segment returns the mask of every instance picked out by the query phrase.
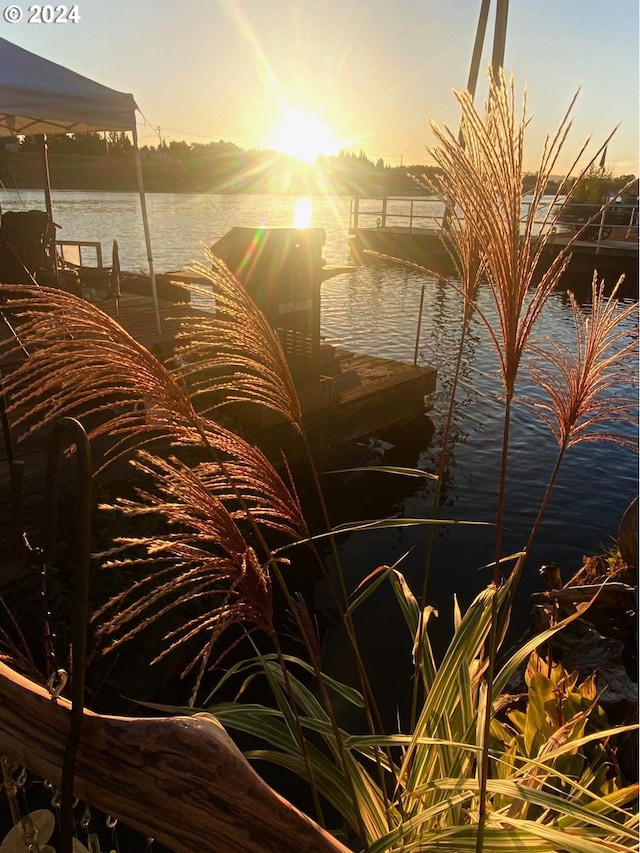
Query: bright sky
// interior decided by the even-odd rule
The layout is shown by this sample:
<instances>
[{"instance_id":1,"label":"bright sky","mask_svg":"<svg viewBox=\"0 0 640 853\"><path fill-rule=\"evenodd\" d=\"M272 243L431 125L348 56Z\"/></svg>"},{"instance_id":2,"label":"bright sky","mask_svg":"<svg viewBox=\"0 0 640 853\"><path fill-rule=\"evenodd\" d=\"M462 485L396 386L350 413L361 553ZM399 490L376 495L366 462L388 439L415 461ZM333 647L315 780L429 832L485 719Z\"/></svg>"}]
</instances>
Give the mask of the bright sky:
<instances>
[{"instance_id":1,"label":"bright sky","mask_svg":"<svg viewBox=\"0 0 640 853\"><path fill-rule=\"evenodd\" d=\"M138 125L142 143L157 144L157 126L164 138L200 142L228 140L244 148L271 148L283 104L312 115L308 125L316 135L328 130L344 147L396 166L427 162L425 147L430 143L429 118L457 129L457 111L451 89L465 87L481 0L170 0L78 0L79 23L59 24L27 23L29 0L17 0L25 16L15 25L0 19L1 36L113 88L133 93L147 124ZM574 151L589 134L599 145L617 124L622 123L608 149L607 165L617 174L638 173L639 51L638 0L510 0L505 66L520 88L527 86L531 128L528 138L529 168L535 168L539 146L546 132L554 130L576 90L580 88L570 149ZM485 69L491 54L487 44L482 65ZM493 2L487 42L492 36ZM0 10L11 4L2 0Z\"/></svg>"}]
</instances>

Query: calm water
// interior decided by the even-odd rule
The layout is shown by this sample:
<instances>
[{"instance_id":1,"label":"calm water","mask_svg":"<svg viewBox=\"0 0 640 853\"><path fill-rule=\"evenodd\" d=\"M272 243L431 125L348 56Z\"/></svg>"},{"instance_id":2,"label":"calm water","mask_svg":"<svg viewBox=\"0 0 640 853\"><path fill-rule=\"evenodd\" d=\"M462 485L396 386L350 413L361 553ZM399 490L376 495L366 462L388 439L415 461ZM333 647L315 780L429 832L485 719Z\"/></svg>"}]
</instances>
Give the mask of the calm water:
<instances>
[{"instance_id":1,"label":"calm water","mask_svg":"<svg viewBox=\"0 0 640 853\"><path fill-rule=\"evenodd\" d=\"M362 351L412 362L421 286L426 288L419 357L439 370L438 389L429 418L395 438L386 455L389 462L435 470L459 328L460 302L454 291L417 272L398 268L362 268L329 281L323 287L322 331L327 340ZM520 620L529 608L528 593L540 587L536 569L552 559L562 564L566 577L579 567L583 554L596 553L611 543L624 510L638 490L637 455L612 445L586 443L570 450L521 587ZM496 361L481 323L475 320L465 355L465 368L456 419L457 440L449 466L442 517L491 521L495 513L502 421L501 390ZM270 196L212 196L156 194L147 197L156 271L177 270L202 257L201 243L211 244L235 225L291 225L293 198ZM145 269L146 260L138 197L132 194L54 193L54 217L60 238L101 240L106 248L117 238L124 269ZM523 545L555 459L556 445L543 424L520 406L514 416L505 550L514 551ZM490 528L442 528L438 534L431 573L431 600L441 611L441 625L446 626L454 592L465 601L487 582L487 573L478 569L492 558L493 534ZM370 473L339 482L341 502L334 504L334 521L345 521L355 505L364 517L429 515L432 496L431 486L385 479ZM343 564L353 586L380 563L392 563L407 553L402 565L407 576L417 587L423 561L424 530L412 527L402 531L357 534L344 539L341 550ZM349 198L315 199L312 225L325 227L327 238L324 255L329 264L348 261ZM537 330L537 336L569 341L572 324L566 293L554 294ZM376 627L372 645L382 664L394 650L389 638L395 621L383 593L370 606ZM0 192L2 209L43 208L40 192ZM315 596L320 607L329 609L319 584ZM487 292L480 294L481 306L492 315Z\"/></svg>"}]
</instances>

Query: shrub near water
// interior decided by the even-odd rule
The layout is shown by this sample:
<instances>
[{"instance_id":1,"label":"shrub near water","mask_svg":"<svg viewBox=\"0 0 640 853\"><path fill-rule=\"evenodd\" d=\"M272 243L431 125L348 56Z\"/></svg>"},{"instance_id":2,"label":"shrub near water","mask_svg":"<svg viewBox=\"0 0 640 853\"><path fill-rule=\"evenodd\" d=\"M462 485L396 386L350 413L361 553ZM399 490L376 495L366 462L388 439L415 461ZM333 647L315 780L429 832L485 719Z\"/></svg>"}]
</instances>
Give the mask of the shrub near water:
<instances>
[{"instance_id":1,"label":"shrub near water","mask_svg":"<svg viewBox=\"0 0 640 853\"><path fill-rule=\"evenodd\" d=\"M615 184L611 171L604 168L592 165L572 189L571 194L573 204L592 204L599 205L606 201L612 190Z\"/></svg>"}]
</instances>

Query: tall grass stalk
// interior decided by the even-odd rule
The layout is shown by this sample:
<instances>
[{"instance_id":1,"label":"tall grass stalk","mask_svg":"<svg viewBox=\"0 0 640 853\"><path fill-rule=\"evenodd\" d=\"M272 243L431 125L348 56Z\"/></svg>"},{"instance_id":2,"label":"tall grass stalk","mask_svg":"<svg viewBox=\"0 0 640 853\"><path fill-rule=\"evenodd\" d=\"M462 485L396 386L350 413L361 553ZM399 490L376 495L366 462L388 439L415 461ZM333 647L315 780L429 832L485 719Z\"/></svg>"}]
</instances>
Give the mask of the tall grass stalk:
<instances>
[{"instance_id":1,"label":"tall grass stalk","mask_svg":"<svg viewBox=\"0 0 640 853\"><path fill-rule=\"evenodd\" d=\"M431 512L431 517L435 519L439 518L441 490L448 460L448 447L453 426L457 392L462 369L464 352L470 323L479 285L482 266L480 258L480 249L464 221L453 211L447 221L447 228L441 232L441 239L456 269L458 278L461 283L461 293L463 304L463 313L461 329L442 437L442 441L435 481ZM429 580L435 534L435 526L430 526L427 531L421 592L421 599L424 613L427 606ZM449 193L445 180L428 182L425 178L424 186L434 191L444 201L449 200ZM414 727L416 718L420 680L416 671L410 716L410 728ZM425 629L424 621L421 621L420 631Z\"/></svg>"},{"instance_id":2,"label":"tall grass stalk","mask_svg":"<svg viewBox=\"0 0 640 853\"><path fill-rule=\"evenodd\" d=\"M520 576L552 494L565 455L571 446L588 441L606 441L637 450L637 396L632 396L625 390L637 385L637 366L638 344L637 337L626 329L627 322L637 315L637 302L619 306L618 295L623 279L619 280L605 299L605 280L598 281L598 273L594 272L591 289L590 311L583 309L573 293L569 292L576 343L572 349L552 341L531 345L532 362L529 368L529 374L545 396L528 405L548 425L558 444L558 453L522 556L513 568L517 580ZM620 428L623 423L633 428L633 434ZM616 389L623 389L612 395Z\"/></svg>"},{"instance_id":3,"label":"tall grass stalk","mask_svg":"<svg viewBox=\"0 0 640 853\"><path fill-rule=\"evenodd\" d=\"M442 169L432 177L425 177L418 183L442 201L448 214L441 238L454 267L460 285L453 285L463 298L463 323L438 468L440 480L445 469L448 437L452 424L461 360L469 321L475 310L485 323L498 353L508 406L513 396L518 366L528 335L550 292L554 289L568 259L569 246L559 254L540 284L538 295L527 309L526 296L543 250L561 213L559 189L551 204L543 204L543 194L567 135L572 104L553 137L547 139L521 240L521 213L522 163L526 114L516 125L515 90L506 83L504 73L490 74L491 92L483 115L477 111L468 92L456 93L463 113L458 135L431 123L439 144L430 149L431 156ZM477 305L476 298L481 278L488 278L499 316L498 332ZM427 556L422 586L422 597L425 602L433 541L427 544ZM495 563L494 583L499 582L499 555ZM439 497L438 481L433 509L437 514ZM503 498L499 497L497 513L501 519ZM499 552L500 527L498 523L496 552ZM506 470L500 474L500 482L505 483ZM505 464L508 455L503 447L502 459ZM533 237L537 222L541 234ZM583 145L573 166L585 150ZM519 334L518 325L521 315L523 320ZM540 224L540 210L546 211Z\"/></svg>"},{"instance_id":4,"label":"tall grass stalk","mask_svg":"<svg viewBox=\"0 0 640 853\"><path fill-rule=\"evenodd\" d=\"M570 127L570 107L554 136L547 139L528 211L523 224L521 218L525 130L527 122L525 97L520 119L517 118L515 88L501 73L491 77L489 97L483 115L476 110L468 92L457 93L463 116L459 134L431 125L440 145L430 152L444 173L448 203L461 211L460 221L472 234L478 249L482 275L487 281L495 305L498 322L496 327L477 309L486 325L497 352L505 395L503 436L498 492L493 588L497 589L501 581L502 537L505 508L510 422L518 372L533 329L550 295L556 287L569 259L570 244L558 253L545 271L535 279L542 252L550 238L563 208L557 195L547 208L541 226L538 221L544 193ZM484 724L482 757L480 765L480 794L477 851L482 851L487 799L491 692L495 671L500 629L496 596L492 600L492 617L487 649L487 707ZM518 578L523 562L518 562L514 581Z\"/></svg>"}]
</instances>

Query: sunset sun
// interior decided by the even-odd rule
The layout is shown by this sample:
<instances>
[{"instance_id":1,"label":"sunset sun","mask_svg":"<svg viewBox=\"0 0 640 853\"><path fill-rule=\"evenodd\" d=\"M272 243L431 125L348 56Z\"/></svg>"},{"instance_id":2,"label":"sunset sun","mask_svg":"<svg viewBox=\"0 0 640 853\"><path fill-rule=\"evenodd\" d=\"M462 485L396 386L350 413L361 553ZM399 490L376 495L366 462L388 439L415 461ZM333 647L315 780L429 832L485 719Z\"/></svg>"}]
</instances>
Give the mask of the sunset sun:
<instances>
[{"instance_id":1,"label":"sunset sun","mask_svg":"<svg viewBox=\"0 0 640 853\"><path fill-rule=\"evenodd\" d=\"M272 144L277 151L291 156L303 162L312 163L321 155L329 155L337 154L340 146L338 141L329 128L324 122L312 114L300 109L288 109L283 115L272 136Z\"/></svg>"}]
</instances>

